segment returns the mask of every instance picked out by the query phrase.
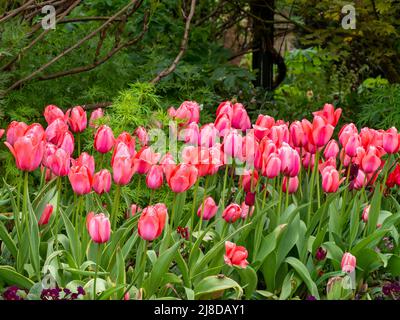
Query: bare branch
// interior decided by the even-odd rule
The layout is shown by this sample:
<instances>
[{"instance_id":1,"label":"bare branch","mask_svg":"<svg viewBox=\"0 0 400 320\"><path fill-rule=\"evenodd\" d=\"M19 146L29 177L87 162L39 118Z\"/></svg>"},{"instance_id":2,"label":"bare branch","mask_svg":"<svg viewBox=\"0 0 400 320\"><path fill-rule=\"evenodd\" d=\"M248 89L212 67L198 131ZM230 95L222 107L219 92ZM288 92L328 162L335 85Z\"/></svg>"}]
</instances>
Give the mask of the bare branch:
<instances>
[{"instance_id":1,"label":"bare branch","mask_svg":"<svg viewBox=\"0 0 400 320\"><path fill-rule=\"evenodd\" d=\"M190 12L186 19L186 21L184 33L181 43L180 50L178 54L172 63L169 67L163 70L152 80L151 81L152 85L158 83L161 79L165 77L171 73L175 70L177 65L187 49L188 42L189 38L189 34L190 24L195 12L196 0L192 0L191 3Z\"/></svg>"},{"instance_id":2,"label":"bare branch","mask_svg":"<svg viewBox=\"0 0 400 320\"><path fill-rule=\"evenodd\" d=\"M20 7L16 9L6 13L0 19L0 23L4 22L17 15L27 9L28 6L32 4L35 0L29 0L29 1Z\"/></svg>"}]
</instances>

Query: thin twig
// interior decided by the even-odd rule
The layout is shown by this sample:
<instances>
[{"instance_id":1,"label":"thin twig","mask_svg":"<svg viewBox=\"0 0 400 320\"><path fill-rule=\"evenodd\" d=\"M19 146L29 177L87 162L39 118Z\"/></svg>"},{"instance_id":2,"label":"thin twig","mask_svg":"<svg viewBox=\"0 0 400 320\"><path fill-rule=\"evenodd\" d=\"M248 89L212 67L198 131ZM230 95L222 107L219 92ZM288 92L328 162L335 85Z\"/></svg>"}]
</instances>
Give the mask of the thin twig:
<instances>
[{"instance_id":1,"label":"thin twig","mask_svg":"<svg viewBox=\"0 0 400 320\"><path fill-rule=\"evenodd\" d=\"M29 0L29 1L20 7L16 9L11 11L4 14L2 18L0 18L0 23L4 22L17 15L21 12L22 12L31 4L36 0Z\"/></svg>"},{"instance_id":2,"label":"thin twig","mask_svg":"<svg viewBox=\"0 0 400 320\"><path fill-rule=\"evenodd\" d=\"M196 0L192 0L191 3L190 12L186 19L186 21L184 33L181 43L180 50L178 54L172 63L169 67L163 70L152 80L151 81L152 85L158 83L161 79L165 77L171 73L176 69L177 65L187 49L188 42L189 38L189 34L190 24L195 12Z\"/></svg>"}]
</instances>

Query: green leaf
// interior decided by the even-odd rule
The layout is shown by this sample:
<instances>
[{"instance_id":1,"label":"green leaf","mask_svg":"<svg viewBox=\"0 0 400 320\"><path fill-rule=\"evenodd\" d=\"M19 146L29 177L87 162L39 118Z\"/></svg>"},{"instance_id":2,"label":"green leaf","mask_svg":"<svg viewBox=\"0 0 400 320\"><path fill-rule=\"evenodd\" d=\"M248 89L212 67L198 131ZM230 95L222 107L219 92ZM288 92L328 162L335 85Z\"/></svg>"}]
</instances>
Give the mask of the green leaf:
<instances>
[{"instance_id":1,"label":"green leaf","mask_svg":"<svg viewBox=\"0 0 400 320\"><path fill-rule=\"evenodd\" d=\"M18 251L16 245L10 235L2 222L0 220L0 238L4 243L7 248L10 252L12 256L16 259L17 257Z\"/></svg>"},{"instance_id":2,"label":"green leaf","mask_svg":"<svg viewBox=\"0 0 400 320\"><path fill-rule=\"evenodd\" d=\"M223 275L218 275L212 276L207 277L200 281L194 289L195 293L195 299L214 299L222 296L225 291L229 289L234 289L236 294L236 298L239 299L243 295L243 291L240 285L235 281Z\"/></svg>"},{"instance_id":3,"label":"green leaf","mask_svg":"<svg viewBox=\"0 0 400 320\"><path fill-rule=\"evenodd\" d=\"M244 288L245 294L245 298L249 300L251 297L253 293L257 288L258 279L257 274L254 269L250 266L245 267L247 268L237 268L239 275L240 275L242 287Z\"/></svg>"},{"instance_id":4,"label":"green leaf","mask_svg":"<svg viewBox=\"0 0 400 320\"><path fill-rule=\"evenodd\" d=\"M375 232L371 234L370 235L359 242L352 248L351 252L356 256L358 252L364 248L369 246L372 247L383 238L383 236L390 230L386 229L378 229L380 230L375 230Z\"/></svg>"},{"instance_id":5,"label":"green leaf","mask_svg":"<svg viewBox=\"0 0 400 320\"><path fill-rule=\"evenodd\" d=\"M9 266L0 266L0 279L1 279L5 282L10 285L16 285L22 288L29 289L33 286L34 282L24 276L16 271L15 269Z\"/></svg>"},{"instance_id":6,"label":"green leaf","mask_svg":"<svg viewBox=\"0 0 400 320\"><path fill-rule=\"evenodd\" d=\"M370 210L369 210L367 226L367 234L370 235L376 231L376 228L381 208L381 200L382 194L380 190L380 183L376 183L378 184L375 187L375 191L371 201Z\"/></svg>"},{"instance_id":7,"label":"green leaf","mask_svg":"<svg viewBox=\"0 0 400 320\"><path fill-rule=\"evenodd\" d=\"M317 299L319 299L319 295L317 287L313 280L312 280L310 275L309 272L306 267L301 261L296 258L292 257L288 257L285 261L286 262L292 266L303 280L307 286L309 290L310 293Z\"/></svg>"}]
</instances>

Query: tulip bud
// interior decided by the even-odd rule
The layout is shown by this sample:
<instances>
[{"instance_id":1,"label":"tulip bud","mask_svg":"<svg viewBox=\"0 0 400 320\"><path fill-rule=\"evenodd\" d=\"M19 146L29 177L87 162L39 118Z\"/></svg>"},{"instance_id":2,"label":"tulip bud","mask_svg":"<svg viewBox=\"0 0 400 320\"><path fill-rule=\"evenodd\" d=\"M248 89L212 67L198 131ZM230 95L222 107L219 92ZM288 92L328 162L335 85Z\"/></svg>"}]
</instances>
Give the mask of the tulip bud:
<instances>
[{"instance_id":1,"label":"tulip bud","mask_svg":"<svg viewBox=\"0 0 400 320\"><path fill-rule=\"evenodd\" d=\"M327 254L327 251L322 248L323 247L318 247L317 252L316 250L316 254L315 256L318 261L321 261L325 259Z\"/></svg>"},{"instance_id":2,"label":"tulip bud","mask_svg":"<svg viewBox=\"0 0 400 320\"><path fill-rule=\"evenodd\" d=\"M327 159L332 158L336 158L339 152L339 147L336 141L334 140L330 140L326 146L324 152L324 158Z\"/></svg>"},{"instance_id":3,"label":"tulip bud","mask_svg":"<svg viewBox=\"0 0 400 320\"><path fill-rule=\"evenodd\" d=\"M255 194L257 193L253 192L247 192L245 198L245 204L249 206L253 206L255 202Z\"/></svg>"},{"instance_id":4,"label":"tulip bud","mask_svg":"<svg viewBox=\"0 0 400 320\"><path fill-rule=\"evenodd\" d=\"M141 238L148 241L152 241L160 236L164 228L167 215L167 209L165 204L155 204L157 205L145 207L142 212L138 222L138 233Z\"/></svg>"},{"instance_id":5,"label":"tulip bud","mask_svg":"<svg viewBox=\"0 0 400 320\"><path fill-rule=\"evenodd\" d=\"M197 213L198 217L202 217L203 220L209 220L213 217L214 217L218 210L218 207L215 202L213 198L209 196L204 201L199 207Z\"/></svg>"},{"instance_id":6,"label":"tulip bud","mask_svg":"<svg viewBox=\"0 0 400 320\"><path fill-rule=\"evenodd\" d=\"M392 127L383 133L383 147L385 151L389 154L392 154L398 152L400 146L399 145L399 136L396 128Z\"/></svg>"},{"instance_id":7,"label":"tulip bud","mask_svg":"<svg viewBox=\"0 0 400 320\"><path fill-rule=\"evenodd\" d=\"M88 231L92 241L99 244L107 242L109 240L111 232L111 227L109 219L103 213L99 213L101 214L92 215L90 219L88 221Z\"/></svg>"},{"instance_id":8,"label":"tulip bud","mask_svg":"<svg viewBox=\"0 0 400 320\"><path fill-rule=\"evenodd\" d=\"M111 128L106 125L101 125L98 129L95 135L94 142L94 148L99 152L104 154L108 152L113 148L114 144L114 136L112 131Z\"/></svg>"},{"instance_id":9,"label":"tulip bud","mask_svg":"<svg viewBox=\"0 0 400 320\"><path fill-rule=\"evenodd\" d=\"M93 128L96 128L95 121L103 117L104 115L103 109L99 108L98 108L92 112L90 118L89 122L89 126Z\"/></svg>"},{"instance_id":10,"label":"tulip bud","mask_svg":"<svg viewBox=\"0 0 400 320\"><path fill-rule=\"evenodd\" d=\"M44 115L45 119L48 125L50 125L53 121L57 119L61 119L63 122L65 116L62 110L56 106L54 105L49 105L45 108Z\"/></svg>"},{"instance_id":11,"label":"tulip bud","mask_svg":"<svg viewBox=\"0 0 400 320\"><path fill-rule=\"evenodd\" d=\"M93 175L93 190L98 194L107 193L110 191L111 185L111 176L110 172L106 169L103 169Z\"/></svg>"},{"instance_id":12,"label":"tulip bud","mask_svg":"<svg viewBox=\"0 0 400 320\"><path fill-rule=\"evenodd\" d=\"M341 265L342 271L347 273L351 273L355 270L356 264L356 257L351 254L347 252L343 255L341 262Z\"/></svg>"},{"instance_id":13,"label":"tulip bud","mask_svg":"<svg viewBox=\"0 0 400 320\"><path fill-rule=\"evenodd\" d=\"M139 141L142 147L143 146L147 146L149 141L149 136L145 128L141 126L139 126L135 131L135 135L137 136Z\"/></svg>"},{"instance_id":14,"label":"tulip bud","mask_svg":"<svg viewBox=\"0 0 400 320\"><path fill-rule=\"evenodd\" d=\"M83 132L86 129L87 125L87 115L85 110L80 106L77 106L73 108L68 110L67 109L66 116L68 118L68 122L72 132L77 133Z\"/></svg>"},{"instance_id":15,"label":"tulip bud","mask_svg":"<svg viewBox=\"0 0 400 320\"><path fill-rule=\"evenodd\" d=\"M245 259L248 257L248 253L245 247L241 246L237 246L236 244L229 241L225 241L225 247L226 251L224 256L224 260L227 265L234 266L238 266L245 269L248 264L248 261Z\"/></svg>"},{"instance_id":16,"label":"tulip bud","mask_svg":"<svg viewBox=\"0 0 400 320\"><path fill-rule=\"evenodd\" d=\"M363 210L362 216L362 220L366 223L367 223L369 214L370 206L371 205L367 205Z\"/></svg>"},{"instance_id":17,"label":"tulip bud","mask_svg":"<svg viewBox=\"0 0 400 320\"><path fill-rule=\"evenodd\" d=\"M222 218L227 222L229 223L233 223L241 217L241 208L238 204L232 203L226 207L222 214Z\"/></svg>"},{"instance_id":18,"label":"tulip bud","mask_svg":"<svg viewBox=\"0 0 400 320\"><path fill-rule=\"evenodd\" d=\"M322 172L322 189L327 193L332 193L337 191L339 186L341 182L339 180L339 174L337 170L332 166L327 166Z\"/></svg>"},{"instance_id":19,"label":"tulip bud","mask_svg":"<svg viewBox=\"0 0 400 320\"><path fill-rule=\"evenodd\" d=\"M161 166L159 165L153 165L150 169L146 177L146 184L148 188L153 189L157 189L161 187L163 183L163 171Z\"/></svg>"},{"instance_id":20,"label":"tulip bud","mask_svg":"<svg viewBox=\"0 0 400 320\"><path fill-rule=\"evenodd\" d=\"M44 209L40 218L38 222L39 227L40 226L48 224L48 223L53 211L53 205L51 204L47 204Z\"/></svg>"},{"instance_id":21,"label":"tulip bud","mask_svg":"<svg viewBox=\"0 0 400 320\"><path fill-rule=\"evenodd\" d=\"M280 174L281 165L281 161L277 154L273 153L268 156L264 162L264 165L262 169L262 174L270 179L272 179L276 177Z\"/></svg>"},{"instance_id":22,"label":"tulip bud","mask_svg":"<svg viewBox=\"0 0 400 320\"><path fill-rule=\"evenodd\" d=\"M299 186L299 181L297 176L288 178L285 176L284 176L282 184L282 190L284 193L289 192L287 193L292 194L296 192Z\"/></svg>"},{"instance_id":23,"label":"tulip bud","mask_svg":"<svg viewBox=\"0 0 400 320\"><path fill-rule=\"evenodd\" d=\"M90 193L92 185L92 176L89 170L86 166L72 166L68 175L69 180L71 184L73 191L78 195L83 195L89 193Z\"/></svg>"}]
</instances>

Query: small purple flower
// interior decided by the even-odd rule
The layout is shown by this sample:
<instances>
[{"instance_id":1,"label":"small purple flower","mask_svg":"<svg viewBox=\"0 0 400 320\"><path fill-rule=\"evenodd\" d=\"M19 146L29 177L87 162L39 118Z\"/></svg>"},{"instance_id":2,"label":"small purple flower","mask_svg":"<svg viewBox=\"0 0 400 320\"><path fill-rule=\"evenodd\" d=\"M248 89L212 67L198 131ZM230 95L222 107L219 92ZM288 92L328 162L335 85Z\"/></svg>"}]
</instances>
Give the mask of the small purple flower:
<instances>
[{"instance_id":1,"label":"small purple flower","mask_svg":"<svg viewBox=\"0 0 400 320\"><path fill-rule=\"evenodd\" d=\"M308 295L306 299L307 300L313 301L314 300L318 300L312 295Z\"/></svg>"},{"instance_id":2,"label":"small purple flower","mask_svg":"<svg viewBox=\"0 0 400 320\"><path fill-rule=\"evenodd\" d=\"M20 289L16 286L11 286L4 291L2 295L5 300L25 300L17 294Z\"/></svg>"},{"instance_id":3,"label":"small purple flower","mask_svg":"<svg viewBox=\"0 0 400 320\"><path fill-rule=\"evenodd\" d=\"M383 286L382 289L383 294L387 296L391 294L392 286L391 284L387 284Z\"/></svg>"},{"instance_id":4,"label":"small purple flower","mask_svg":"<svg viewBox=\"0 0 400 320\"><path fill-rule=\"evenodd\" d=\"M318 261L321 261L325 259L327 254L327 251L325 250L321 247L319 247L316 252L316 255L315 256Z\"/></svg>"}]
</instances>

